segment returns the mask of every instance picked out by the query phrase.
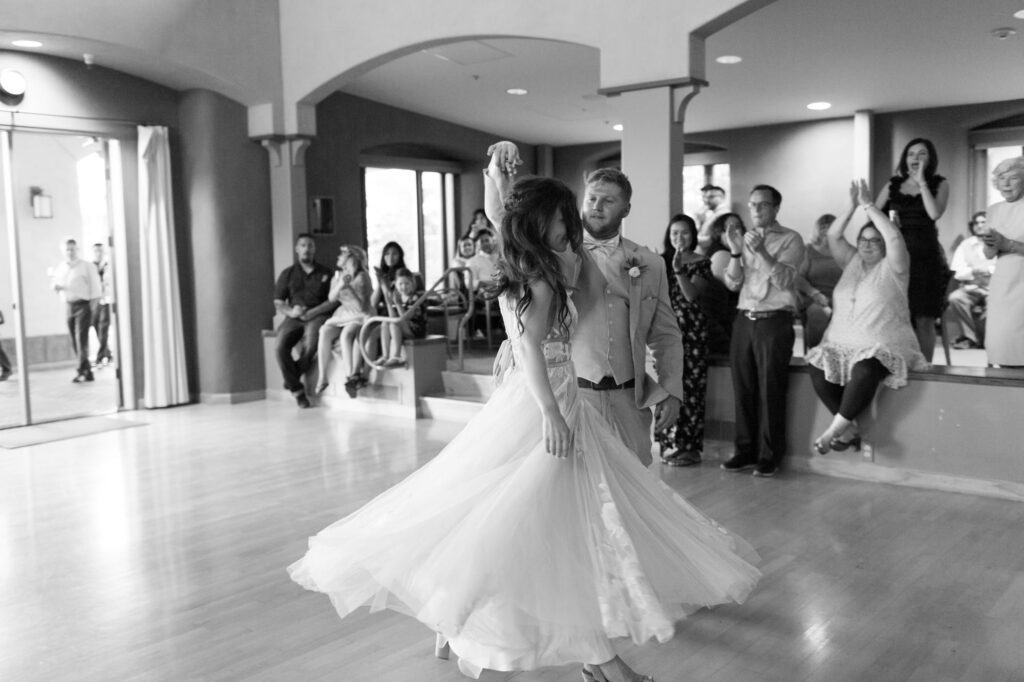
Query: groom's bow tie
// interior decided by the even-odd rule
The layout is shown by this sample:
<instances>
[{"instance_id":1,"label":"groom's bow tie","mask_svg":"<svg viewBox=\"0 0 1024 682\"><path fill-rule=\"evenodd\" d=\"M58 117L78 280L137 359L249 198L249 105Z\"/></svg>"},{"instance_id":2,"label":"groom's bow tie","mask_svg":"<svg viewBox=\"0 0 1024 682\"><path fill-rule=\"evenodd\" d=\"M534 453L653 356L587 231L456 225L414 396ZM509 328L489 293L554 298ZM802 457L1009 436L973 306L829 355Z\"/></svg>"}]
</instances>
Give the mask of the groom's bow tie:
<instances>
[{"instance_id":1,"label":"groom's bow tie","mask_svg":"<svg viewBox=\"0 0 1024 682\"><path fill-rule=\"evenodd\" d=\"M618 247L621 239L619 235L604 240L596 239L585 233L583 241L583 246L589 251L599 253L605 256L611 256Z\"/></svg>"}]
</instances>

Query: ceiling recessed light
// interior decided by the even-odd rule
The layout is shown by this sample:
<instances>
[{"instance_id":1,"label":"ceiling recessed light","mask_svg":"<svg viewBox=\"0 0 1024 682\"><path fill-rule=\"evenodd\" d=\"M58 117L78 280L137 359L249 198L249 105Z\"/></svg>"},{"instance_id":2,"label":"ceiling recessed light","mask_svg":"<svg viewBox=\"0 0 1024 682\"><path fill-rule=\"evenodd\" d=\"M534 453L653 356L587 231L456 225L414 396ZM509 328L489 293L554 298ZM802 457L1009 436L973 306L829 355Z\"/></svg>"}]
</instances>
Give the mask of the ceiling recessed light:
<instances>
[{"instance_id":1,"label":"ceiling recessed light","mask_svg":"<svg viewBox=\"0 0 1024 682\"><path fill-rule=\"evenodd\" d=\"M618 124L614 124L612 127L615 131L619 132L623 131L624 127L623 124L619 123Z\"/></svg>"},{"instance_id":2,"label":"ceiling recessed light","mask_svg":"<svg viewBox=\"0 0 1024 682\"><path fill-rule=\"evenodd\" d=\"M743 59L741 57L734 55L723 55L716 58L716 62L728 65L740 63Z\"/></svg>"},{"instance_id":3,"label":"ceiling recessed light","mask_svg":"<svg viewBox=\"0 0 1024 682\"><path fill-rule=\"evenodd\" d=\"M513 95L520 96L528 94L528 90L521 88L510 88L506 90L507 94Z\"/></svg>"},{"instance_id":4,"label":"ceiling recessed light","mask_svg":"<svg viewBox=\"0 0 1024 682\"><path fill-rule=\"evenodd\" d=\"M42 46L41 42L34 40L21 39L12 41L13 46L28 48L37 48Z\"/></svg>"},{"instance_id":5,"label":"ceiling recessed light","mask_svg":"<svg viewBox=\"0 0 1024 682\"><path fill-rule=\"evenodd\" d=\"M1013 16L1018 19L1024 19L1024 9L1022 9L1015 12Z\"/></svg>"},{"instance_id":6,"label":"ceiling recessed light","mask_svg":"<svg viewBox=\"0 0 1024 682\"><path fill-rule=\"evenodd\" d=\"M832 104L828 102L821 101L819 102L813 102L808 104L807 107L808 109L818 111L822 111L831 108Z\"/></svg>"},{"instance_id":7,"label":"ceiling recessed light","mask_svg":"<svg viewBox=\"0 0 1024 682\"><path fill-rule=\"evenodd\" d=\"M1007 27L999 27L991 31L991 35L996 38L1000 40L1004 40L1013 36L1017 33L1015 29Z\"/></svg>"}]
</instances>

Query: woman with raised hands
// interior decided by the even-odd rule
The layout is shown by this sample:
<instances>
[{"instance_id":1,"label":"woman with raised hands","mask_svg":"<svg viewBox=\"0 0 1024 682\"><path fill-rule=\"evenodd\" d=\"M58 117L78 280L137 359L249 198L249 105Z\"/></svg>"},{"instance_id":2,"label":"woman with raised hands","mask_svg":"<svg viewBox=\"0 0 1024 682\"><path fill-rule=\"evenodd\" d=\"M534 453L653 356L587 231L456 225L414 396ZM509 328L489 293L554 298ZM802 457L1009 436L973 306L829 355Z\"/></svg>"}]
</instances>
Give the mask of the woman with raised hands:
<instances>
[{"instance_id":1,"label":"woman with raised hands","mask_svg":"<svg viewBox=\"0 0 1024 682\"><path fill-rule=\"evenodd\" d=\"M900 231L872 201L866 181L850 183L851 202L862 207L870 220L858 233L855 247L846 240L844 232L854 211L850 211L843 222L833 222L827 233L830 251L843 272L833 292L833 315L821 343L809 351L806 358L814 390L834 417L828 427L814 442L814 450L823 456L832 450L860 449L861 437L856 419L868 407L880 382L894 389L906 384L908 370L922 368L927 365L910 322L907 304L910 257Z\"/></svg>"}]
</instances>

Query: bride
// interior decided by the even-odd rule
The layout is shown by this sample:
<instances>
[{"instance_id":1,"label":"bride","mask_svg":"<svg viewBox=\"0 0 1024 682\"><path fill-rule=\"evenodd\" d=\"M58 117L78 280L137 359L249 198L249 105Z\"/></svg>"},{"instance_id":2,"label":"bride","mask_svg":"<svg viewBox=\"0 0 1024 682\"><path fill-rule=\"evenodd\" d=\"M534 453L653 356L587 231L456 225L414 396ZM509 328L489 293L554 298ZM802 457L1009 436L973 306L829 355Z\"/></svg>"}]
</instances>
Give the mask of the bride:
<instances>
[{"instance_id":1,"label":"bride","mask_svg":"<svg viewBox=\"0 0 1024 682\"><path fill-rule=\"evenodd\" d=\"M306 555L288 568L292 578L305 588L327 593L341 617L366 604L372 611L389 608L415 617L448 641L462 672L476 679L484 668L507 671L583 662L583 682L647 682L616 655L611 638L628 637L638 644L654 639L664 643L674 636L674 623L700 607L745 599L759 578L753 549L695 509L648 471L589 404L578 400L568 338L577 318L570 293L579 269L583 227L573 192L557 179L524 178L506 190L501 228L499 303L510 343L511 359L494 394L478 415L430 462L359 510L312 536ZM494 149L488 175L500 185L509 185L518 153L511 144Z\"/></svg>"}]
</instances>

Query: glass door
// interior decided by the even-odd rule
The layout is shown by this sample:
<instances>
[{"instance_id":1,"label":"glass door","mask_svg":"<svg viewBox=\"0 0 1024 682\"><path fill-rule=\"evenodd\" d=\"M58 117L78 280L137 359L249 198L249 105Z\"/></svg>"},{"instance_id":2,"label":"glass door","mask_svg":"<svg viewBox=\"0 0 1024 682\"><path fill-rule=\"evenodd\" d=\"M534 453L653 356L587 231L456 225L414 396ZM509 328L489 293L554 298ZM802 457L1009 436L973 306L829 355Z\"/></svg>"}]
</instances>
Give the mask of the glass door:
<instances>
[{"instance_id":1,"label":"glass door","mask_svg":"<svg viewBox=\"0 0 1024 682\"><path fill-rule=\"evenodd\" d=\"M0 340L12 370L0 384L0 428L113 412L121 406L114 292L111 207L106 140L94 136L2 130L3 215L0 265L11 272L0 284L0 301L6 322L0 328Z\"/></svg>"}]
</instances>

